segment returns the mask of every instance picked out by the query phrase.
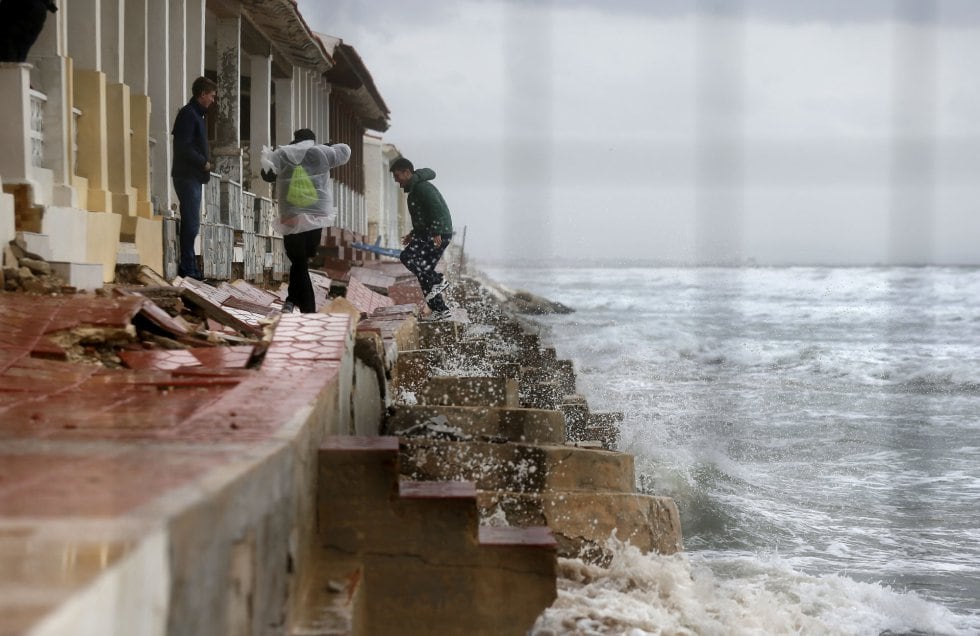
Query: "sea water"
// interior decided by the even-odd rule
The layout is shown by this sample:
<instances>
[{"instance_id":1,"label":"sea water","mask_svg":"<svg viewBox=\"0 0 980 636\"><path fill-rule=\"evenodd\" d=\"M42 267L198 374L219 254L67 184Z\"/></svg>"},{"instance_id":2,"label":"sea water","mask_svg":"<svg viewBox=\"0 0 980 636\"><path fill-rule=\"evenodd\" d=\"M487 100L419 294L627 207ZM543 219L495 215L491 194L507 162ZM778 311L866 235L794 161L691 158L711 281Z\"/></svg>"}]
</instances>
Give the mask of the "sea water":
<instances>
[{"instance_id":1,"label":"sea water","mask_svg":"<svg viewBox=\"0 0 980 636\"><path fill-rule=\"evenodd\" d=\"M980 270L960 268L800 268L488 268L491 279L571 306L575 313L535 318L545 341L575 363L579 388L593 410L624 411L620 449L635 455L639 490L673 497L680 508L685 551L671 557L645 555L611 540L615 557L607 569L562 559L558 599L534 627L537 634L980 634Z\"/></svg>"}]
</instances>

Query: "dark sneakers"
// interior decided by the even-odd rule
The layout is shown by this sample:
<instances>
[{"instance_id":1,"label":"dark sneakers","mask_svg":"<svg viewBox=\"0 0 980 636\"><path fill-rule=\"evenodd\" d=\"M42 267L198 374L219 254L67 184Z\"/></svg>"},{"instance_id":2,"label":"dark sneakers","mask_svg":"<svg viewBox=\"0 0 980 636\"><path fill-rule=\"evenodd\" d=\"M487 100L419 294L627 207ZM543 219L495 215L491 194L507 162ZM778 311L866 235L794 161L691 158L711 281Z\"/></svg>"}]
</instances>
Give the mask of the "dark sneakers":
<instances>
[{"instance_id":1,"label":"dark sneakers","mask_svg":"<svg viewBox=\"0 0 980 636\"><path fill-rule=\"evenodd\" d=\"M430 291L425 297L426 302L430 301L443 292L451 286L450 280L443 278L443 280L432 287Z\"/></svg>"},{"instance_id":2,"label":"dark sneakers","mask_svg":"<svg viewBox=\"0 0 980 636\"><path fill-rule=\"evenodd\" d=\"M452 319L452 315L451 311L447 309L442 311L435 311L428 315L420 319L421 322L439 322L448 320Z\"/></svg>"}]
</instances>

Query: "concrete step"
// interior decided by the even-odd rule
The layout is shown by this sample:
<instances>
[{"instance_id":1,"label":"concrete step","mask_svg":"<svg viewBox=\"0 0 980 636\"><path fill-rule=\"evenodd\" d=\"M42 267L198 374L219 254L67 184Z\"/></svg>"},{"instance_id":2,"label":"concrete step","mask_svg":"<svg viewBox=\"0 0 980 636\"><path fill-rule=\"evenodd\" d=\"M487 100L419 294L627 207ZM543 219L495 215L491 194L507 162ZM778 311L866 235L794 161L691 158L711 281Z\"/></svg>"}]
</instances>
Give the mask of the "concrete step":
<instances>
[{"instance_id":1,"label":"concrete step","mask_svg":"<svg viewBox=\"0 0 980 636\"><path fill-rule=\"evenodd\" d=\"M401 445L400 470L403 476L415 480L460 480L473 482L478 490L495 490L519 492L562 491L617 492L633 492L635 484L634 458L631 454L561 445L535 445L508 443L466 442L418 438L402 438Z\"/></svg>"},{"instance_id":2,"label":"concrete step","mask_svg":"<svg viewBox=\"0 0 980 636\"><path fill-rule=\"evenodd\" d=\"M116 255L116 265L140 265L140 260L139 253L135 243L127 242L119 242Z\"/></svg>"},{"instance_id":3,"label":"concrete step","mask_svg":"<svg viewBox=\"0 0 980 636\"><path fill-rule=\"evenodd\" d=\"M381 634L480 634L527 633L540 613L556 599L556 542L546 528L516 528L505 532L479 531L475 487L469 482L415 482L398 480L398 440L392 437L328 438L319 449L318 537L327 559L355 559L363 565L364 592L362 617L350 633ZM508 603L500 604L501 590L506 590Z\"/></svg>"},{"instance_id":4,"label":"concrete step","mask_svg":"<svg viewBox=\"0 0 980 636\"><path fill-rule=\"evenodd\" d=\"M392 372L392 383L394 387L414 392L421 388L428 380L434 367L442 363L444 356L443 349L417 349L399 351Z\"/></svg>"},{"instance_id":5,"label":"concrete step","mask_svg":"<svg viewBox=\"0 0 980 636\"><path fill-rule=\"evenodd\" d=\"M78 263L53 261L49 263L53 272L60 276L71 286L77 289L91 291L99 289L103 286L103 268L101 264L95 263Z\"/></svg>"},{"instance_id":6,"label":"concrete step","mask_svg":"<svg viewBox=\"0 0 980 636\"><path fill-rule=\"evenodd\" d=\"M404 436L423 436L446 431L448 426L452 433L466 439L561 444L565 442L564 418L560 412L552 410L504 407L486 407L403 405L387 418L384 429L388 434Z\"/></svg>"},{"instance_id":7,"label":"concrete step","mask_svg":"<svg viewBox=\"0 0 980 636\"><path fill-rule=\"evenodd\" d=\"M633 493L557 491L535 493L521 492L481 491L478 498L481 514L486 517L499 517L502 512L510 526L549 526L558 542L558 554L563 557L580 558L601 562L606 555L605 546L613 531L619 541L627 541L642 551L672 554L682 550L680 517L675 502L670 498Z\"/></svg>"},{"instance_id":8,"label":"concrete step","mask_svg":"<svg viewBox=\"0 0 980 636\"><path fill-rule=\"evenodd\" d=\"M346 636L357 633L357 627L364 623L364 604L363 567L359 561L335 553L322 555L326 557L313 570L317 580L308 582L299 593L298 606L289 636Z\"/></svg>"},{"instance_id":9,"label":"concrete step","mask_svg":"<svg viewBox=\"0 0 980 636\"><path fill-rule=\"evenodd\" d=\"M604 448L610 449L614 449L619 445L620 437L620 427L624 417L623 412L598 412L594 413L590 413L587 425L584 431L584 436L588 439L595 440L601 442Z\"/></svg>"},{"instance_id":10,"label":"concrete step","mask_svg":"<svg viewBox=\"0 0 980 636\"><path fill-rule=\"evenodd\" d=\"M13 195L7 193L2 191L2 183L0 183L0 266L5 265L2 261L2 248L15 238L16 234L15 227L15 207Z\"/></svg>"},{"instance_id":11,"label":"concrete step","mask_svg":"<svg viewBox=\"0 0 980 636\"><path fill-rule=\"evenodd\" d=\"M416 395L420 404L432 405L455 406L518 407L518 385L516 380L499 377L461 377L442 376L430 378L427 383Z\"/></svg>"},{"instance_id":12,"label":"concrete step","mask_svg":"<svg viewBox=\"0 0 980 636\"><path fill-rule=\"evenodd\" d=\"M540 382L531 382L521 379L519 385L520 405L529 408L556 410L561 405L565 392L564 387L556 381Z\"/></svg>"},{"instance_id":13,"label":"concrete step","mask_svg":"<svg viewBox=\"0 0 980 636\"><path fill-rule=\"evenodd\" d=\"M28 252L38 256L45 260L50 260L52 256L50 245L50 240L48 235L34 232L22 231L16 232L16 239L21 246Z\"/></svg>"},{"instance_id":14,"label":"concrete step","mask_svg":"<svg viewBox=\"0 0 980 636\"><path fill-rule=\"evenodd\" d=\"M444 348L457 344L461 337L461 331L459 323L455 321L446 321L442 322L418 322L419 349Z\"/></svg>"}]
</instances>

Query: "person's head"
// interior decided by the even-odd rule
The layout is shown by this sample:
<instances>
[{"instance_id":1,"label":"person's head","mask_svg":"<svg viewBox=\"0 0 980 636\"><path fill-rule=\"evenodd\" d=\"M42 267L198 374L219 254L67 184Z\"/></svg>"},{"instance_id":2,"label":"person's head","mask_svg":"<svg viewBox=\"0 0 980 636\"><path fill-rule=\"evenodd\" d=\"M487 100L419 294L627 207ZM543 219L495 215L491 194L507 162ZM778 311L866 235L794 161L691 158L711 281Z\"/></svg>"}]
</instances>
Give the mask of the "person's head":
<instances>
[{"instance_id":1,"label":"person's head","mask_svg":"<svg viewBox=\"0 0 980 636\"><path fill-rule=\"evenodd\" d=\"M209 108L215 101L217 92L217 84L212 80L206 77L202 76L195 79L192 85L192 94L194 99L205 109Z\"/></svg>"},{"instance_id":2,"label":"person's head","mask_svg":"<svg viewBox=\"0 0 980 636\"><path fill-rule=\"evenodd\" d=\"M305 128L294 131L293 140L289 143L295 144L304 141L315 141L315 133L311 129Z\"/></svg>"},{"instance_id":3,"label":"person's head","mask_svg":"<svg viewBox=\"0 0 980 636\"><path fill-rule=\"evenodd\" d=\"M399 185L403 187L409 183L414 172L414 167L411 161L404 157L400 157L391 163L389 169L392 174L393 178Z\"/></svg>"}]
</instances>

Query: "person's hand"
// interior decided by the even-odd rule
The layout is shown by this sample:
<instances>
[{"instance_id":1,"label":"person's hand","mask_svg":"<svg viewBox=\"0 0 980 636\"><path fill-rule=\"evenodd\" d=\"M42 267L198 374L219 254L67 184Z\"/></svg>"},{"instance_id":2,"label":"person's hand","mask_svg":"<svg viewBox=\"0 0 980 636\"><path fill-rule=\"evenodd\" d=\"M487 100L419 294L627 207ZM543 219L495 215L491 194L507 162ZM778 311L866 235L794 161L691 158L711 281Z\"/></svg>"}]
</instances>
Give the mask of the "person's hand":
<instances>
[{"instance_id":1,"label":"person's hand","mask_svg":"<svg viewBox=\"0 0 980 636\"><path fill-rule=\"evenodd\" d=\"M433 236L433 242L436 247L441 247L442 241L441 235L437 235L439 234Z\"/></svg>"},{"instance_id":2,"label":"person's hand","mask_svg":"<svg viewBox=\"0 0 980 636\"><path fill-rule=\"evenodd\" d=\"M207 161L204 166L204 171L206 172L210 172L211 170L211 165L209 161Z\"/></svg>"},{"instance_id":3,"label":"person's hand","mask_svg":"<svg viewBox=\"0 0 980 636\"><path fill-rule=\"evenodd\" d=\"M401 238L401 242L403 246L407 246L411 240L412 238L412 233L407 234Z\"/></svg>"}]
</instances>

